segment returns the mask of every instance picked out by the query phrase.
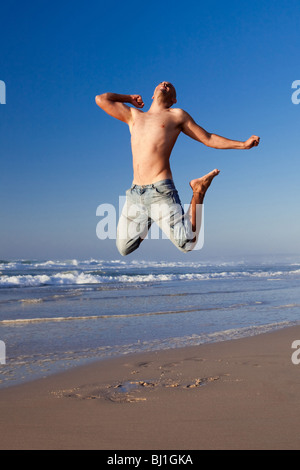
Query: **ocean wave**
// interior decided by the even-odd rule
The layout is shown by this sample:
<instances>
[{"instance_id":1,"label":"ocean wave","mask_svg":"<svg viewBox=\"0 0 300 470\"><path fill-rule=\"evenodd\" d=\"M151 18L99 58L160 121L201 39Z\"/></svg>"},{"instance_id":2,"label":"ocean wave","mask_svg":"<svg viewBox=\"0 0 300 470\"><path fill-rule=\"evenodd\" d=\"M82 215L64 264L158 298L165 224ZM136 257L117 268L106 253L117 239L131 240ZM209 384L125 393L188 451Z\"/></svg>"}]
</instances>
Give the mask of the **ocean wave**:
<instances>
[{"instance_id":1,"label":"ocean wave","mask_svg":"<svg viewBox=\"0 0 300 470\"><path fill-rule=\"evenodd\" d=\"M238 261L162 261L140 260L125 261L119 259L109 260L96 259L92 258L87 260L79 260L75 259L59 260L0 260L0 270L4 271L15 270L25 271L37 269L37 270L44 269L81 269L85 270L91 268L109 268L114 269L118 268L122 269L127 268L127 269L136 268L142 269L153 268L169 268L196 269L217 267L219 268L242 267L257 266L276 266L276 264L272 263L248 263L242 260ZM283 263L281 264L287 268L295 266L300 267L300 263ZM279 261L277 267L281 265Z\"/></svg>"},{"instance_id":2,"label":"ocean wave","mask_svg":"<svg viewBox=\"0 0 300 470\"><path fill-rule=\"evenodd\" d=\"M43 299L37 298L33 299L20 299L19 302L26 304L35 304L42 303L43 301Z\"/></svg>"},{"instance_id":3,"label":"ocean wave","mask_svg":"<svg viewBox=\"0 0 300 470\"><path fill-rule=\"evenodd\" d=\"M171 274L176 271L185 274L189 272L196 274L211 271L212 277L215 271L223 271L227 273L236 272L243 276L243 270L251 275L253 273L258 276L274 276L275 271L279 275L289 272L296 272L300 270L300 264L294 263L248 263L242 260L238 261L166 261L136 260L126 261L118 259L112 260L105 260L91 258L87 260L72 259L60 260L0 260L0 274L13 274L14 276L39 275L53 275L67 270L74 271L78 270L83 272L92 271L105 271L113 274L120 270L132 273L139 271L139 274L150 271L164 270L164 274ZM217 272L215 274L221 277L223 273Z\"/></svg>"},{"instance_id":4,"label":"ocean wave","mask_svg":"<svg viewBox=\"0 0 300 470\"><path fill-rule=\"evenodd\" d=\"M85 348L81 350L68 350L64 352L55 353L47 352L46 357L43 353L25 354L19 356L10 358L10 364L16 366L39 363L41 365L45 362L53 362L66 360L68 363L73 360L76 361L81 356L85 359L106 358L131 354L146 351L157 351L167 349L173 349L192 346L197 346L203 344L221 342L255 336L294 326L299 325L299 321L283 321L281 322L276 322L260 325L254 325L246 327L241 327L207 333L203 333L199 335L195 334L176 337L171 337L164 339L157 339L124 344L122 345L108 345L91 348Z\"/></svg>"},{"instance_id":5,"label":"ocean wave","mask_svg":"<svg viewBox=\"0 0 300 470\"><path fill-rule=\"evenodd\" d=\"M262 302L248 302L250 303L236 304L231 305L224 307L209 307L205 308L197 307L185 309L173 310L158 311L138 313L115 314L109 315L105 314L99 315L74 316L56 317L47 317L14 319L10 320L4 320L0 321L0 325L7 325L11 326L25 323L27 324L32 323L41 323L58 322L90 320L113 319L122 319L134 317L163 316L161 315L174 315L184 313L184 314L189 313L204 311L221 310L230 310L239 308L244 307L254 306Z\"/></svg>"},{"instance_id":6,"label":"ocean wave","mask_svg":"<svg viewBox=\"0 0 300 470\"><path fill-rule=\"evenodd\" d=\"M186 308L174 310L167 310L137 313L112 314L108 314L77 316L46 317L28 318L8 319L0 321L0 326L12 326L22 324L43 323L60 322L77 321L100 320L117 320L135 317L140 317L138 318L154 316L185 314L197 312L220 311L231 311L242 308L251 308L259 306L264 303L260 301L251 301L249 302L239 303L223 306L205 307L195 306L192 308ZM300 304L286 304L288 305L271 306L272 309L300 308ZM44 301L41 299L34 299L33 304L35 301ZM26 300L22 300L22 302L27 302Z\"/></svg>"},{"instance_id":7,"label":"ocean wave","mask_svg":"<svg viewBox=\"0 0 300 470\"><path fill-rule=\"evenodd\" d=\"M54 261L50 260L46 261L32 261L19 260L15 261L0 261L0 270L17 270L24 271L34 269L38 269L42 268L45 269L49 268L53 269L56 268L77 267L79 263L77 260L59 261Z\"/></svg>"},{"instance_id":8,"label":"ocean wave","mask_svg":"<svg viewBox=\"0 0 300 470\"><path fill-rule=\"evenodd\" d=\"M43 261L33 260L16 260L12 261L0 260L0 270L18 270L22 271L46 269L53 269L80 268L85 269L99 267L99 268L103 267L110 268L123 267L128 265L128 263L124 261L120 260L112 260L106 261L99 259L94 259L92 258L88 260L79 260L75 259L67 260L47 260ZM133 261L132 266L136 265Z\"/></svg>"},{"instance_id":9,"label":"ocean wave","mask_svg":"<svg viewBox=\"0 0 300 470\"><path fill-rule=\"evenodd\" d=\"M134 283L145 283L162 282L183 280L197 281L215 279L224 279L255 278L275 278L296 275L300 275L300 269L290 271L227 271L217 272L172 274L168 273L156 274L118 274L112 275L88 273L77 271L62 272L51 275L44 274L30 275L0 275L0 288L9 287L25 287L54 286L83 285L92 284L115 283L127 284Z\"/></svg>"},{"instance_id":10,"label":"ocean wave","mask_svg":"<svg viewBox=\"0 0 300 470\"><path fill-rule=\"evenodd\" d=\"M45 274L39 275L22 275L10 276L4 275L0 276L0 287L37 287L47 285L60 286L58 285L93 284L101 282L100 277L102 276L95 276L88 274L75 272L60 273L56 274L50 276Z\"/></svg>"}]
</instances>

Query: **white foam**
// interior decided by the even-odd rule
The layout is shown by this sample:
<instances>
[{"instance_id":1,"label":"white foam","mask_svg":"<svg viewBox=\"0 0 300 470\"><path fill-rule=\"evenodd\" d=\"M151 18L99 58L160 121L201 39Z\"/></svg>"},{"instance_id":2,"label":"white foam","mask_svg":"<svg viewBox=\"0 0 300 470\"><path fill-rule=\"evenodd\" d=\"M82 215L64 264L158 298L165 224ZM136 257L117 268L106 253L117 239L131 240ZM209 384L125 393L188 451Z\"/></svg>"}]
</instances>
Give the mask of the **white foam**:
<instances>
[{"instance_id":1,"label":"white foam","mask_svg":"<svg viewBox=\"0 0 300 470\"><path fill-rule=\"evenodd\" d=\"M0 275L0 287L36 287L44 285L51 285L55 286L66 285L83 285L92 284L115 283L140 283L163 282L181 280L198 280L221 279L234 279L250 277L264 278L283 277L300 274L300 269L297 270L284 272L280 271L273 272L271 271L264 272L260 271L253 272L243 271L238 272L229 271L206 273L163 274L148 274L128 275L124 274L113 276L104 274L102 275L77 271L62 272L51 275L44 274L30 275Z\"/></svg>"},{"instance_id":2,"label":"white foam","mask_svg":"<svg viewBox=\"0 0 300 470\"><path fill-rule=\"evenodd\" d=\"M43 261L31 260L0 261L1 272L0 277L0 287L37 287L45 285L79 285L113 283L126 283L124 284L151 282L164 282L180 280L238 279L243 278L265 278L269 280L281 279L290 276L298 276L300 272L298 264L273 265L260 264L255 266L246 265L244 261L236 262L218 262L212 263L208 262L190 261L185 262L179 261L170 262L160 261L134 261L113 260L107 261L92 259L80 261L76 259L66 260L47 260Z\"/></svg>"}]
</instances>

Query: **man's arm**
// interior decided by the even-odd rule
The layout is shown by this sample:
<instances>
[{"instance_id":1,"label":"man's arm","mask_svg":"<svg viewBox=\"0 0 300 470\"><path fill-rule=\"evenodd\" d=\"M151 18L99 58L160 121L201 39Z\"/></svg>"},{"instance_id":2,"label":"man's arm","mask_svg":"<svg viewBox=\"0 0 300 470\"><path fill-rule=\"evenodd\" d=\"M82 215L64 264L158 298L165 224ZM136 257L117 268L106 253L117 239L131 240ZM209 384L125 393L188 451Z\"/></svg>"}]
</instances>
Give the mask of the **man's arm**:
<instances>
[{"instance_id":1,"label":"man's arm","mask_svg":"<svg viewBox=\"0 0 300 470\"><path fill-rule=\"evenodd\" d=\"M198 125L188 113L184 112L184 115L182 127L182 132L195 140L200 142L209 147L217 149L249 149L255 146L259 145L260 138L257 136L252 136L245 142L241 141L231 140L218 135L209 133L204 129Z\"/></svg>"},{"instance_id":2,"label":"man's arm","mask_svg":"<svg viewBox=\"0 0 300 470\"><path fill-rule=\"evenodd\" d=\"M123 103L129 103L133 105L138 108L143 108L144 104L142 99L140 95L125 95L113 93L106 93L101 95L96 96L96 104L108 114L130 125L130 123L132 116L132 108Z\"/></svg>"}]
</instances>

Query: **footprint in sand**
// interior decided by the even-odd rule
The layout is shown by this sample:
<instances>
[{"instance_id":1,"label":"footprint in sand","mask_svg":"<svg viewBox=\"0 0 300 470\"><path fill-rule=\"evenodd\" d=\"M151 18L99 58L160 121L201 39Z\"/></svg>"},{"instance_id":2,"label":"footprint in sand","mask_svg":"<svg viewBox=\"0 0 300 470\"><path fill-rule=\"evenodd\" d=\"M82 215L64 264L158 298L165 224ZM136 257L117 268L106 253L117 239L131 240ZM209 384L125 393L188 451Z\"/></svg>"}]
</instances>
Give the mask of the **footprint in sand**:
<instances>
[{"instance_id":1,"label":"footprint in sand","mask_svg":"<svg viewBox=\"0 0 300 470\"><path fill-rule=\"evenodd\" d=\"M102 399L110 401L114 403L128 403L143 402L147 400L146 396L141 395L142 392L158 389L159 387L163 388L186 389L195 389L203 386L220 379L220 376L215 376L213 377L197 378L190 382L175 381L171 379L152 381L147 380L131 381L130 380L101 386L96 384L90 385L86 385L82 387L68 390L63 390L59 392L53 392L57 398L63 398L85 400L97 400Z\"/></svg>"}]
</instances>

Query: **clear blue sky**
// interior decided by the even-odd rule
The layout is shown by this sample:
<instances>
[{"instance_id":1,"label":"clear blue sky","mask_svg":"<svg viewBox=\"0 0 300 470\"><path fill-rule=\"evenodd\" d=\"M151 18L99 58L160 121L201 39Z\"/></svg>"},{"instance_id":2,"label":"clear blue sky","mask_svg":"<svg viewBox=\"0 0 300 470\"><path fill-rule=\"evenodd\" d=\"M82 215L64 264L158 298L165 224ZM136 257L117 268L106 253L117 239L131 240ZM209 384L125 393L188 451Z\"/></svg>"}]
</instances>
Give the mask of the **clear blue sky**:
<instances>
[{"instance_id":1,"label":"clear blue sky","mask_svg":"<svg viewBox=\"0 0 300 470\"><path fill-rule=\"evenodd\" d=\"M7 89L6 105L0 105L0 259L33 258L120 258L113 241L98 241L96 234L96 207L103 202L115 204L132 182L132 174L129 132L126 125L107 116L95 106L94 95L108 91L141 94L148 109L154 87L162 80L171 80L177 88L178 106L189 112L199 124L209 131L237 140L245 140L254 133L261 137L261 147L249 151L219 150L209 149L185 136L180 136L172 156L173 175L184 204L190 200L189 180L218 167L221 173L207 197L205 209L205 248L201 251L183 256L167 241L146 241L132 258L195 260L212 257L300 253L299 182L300 167L299 150L300 105L291 104L292 82L299 79L300 1L213 1L167 2L39 1L23 2L11 0L1 5L1 31L0 80L5 81Z\"/></svg>"}]
</instances>

